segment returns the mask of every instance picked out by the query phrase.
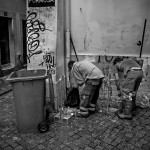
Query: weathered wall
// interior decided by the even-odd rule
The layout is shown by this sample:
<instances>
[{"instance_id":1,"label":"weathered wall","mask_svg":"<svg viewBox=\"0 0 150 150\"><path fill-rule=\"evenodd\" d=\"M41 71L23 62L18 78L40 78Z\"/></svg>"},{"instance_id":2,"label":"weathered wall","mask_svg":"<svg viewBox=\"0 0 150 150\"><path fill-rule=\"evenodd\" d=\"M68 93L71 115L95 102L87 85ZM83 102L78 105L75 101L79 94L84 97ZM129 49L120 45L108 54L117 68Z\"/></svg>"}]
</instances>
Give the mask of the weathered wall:
<instances>
[{"instance_id":1,"label":"weathered wall","mask_svg":"<svg viewBox=\"0 0 150 150\"><path fill-rule=\"evenodd\" d=\"M72 37L76 50L78 54L83 54L110 55L139 56L140 52L140 48L137 44L140 39L141 42L143 31L145 18L147 22L145 34L145 38L143 48L143 56L150 56L150 50L149 52L150 42L150 1L148 0L108 0L76 0L71 2L71 31Z\"/></svg>"},{"instance_id":2,"label":"weathered wall","mask_svg":"<svg viewBox=\"0 0 150 150\"><path fill-rule=\"evenodd\" d=\"M27 65L28 69L33 69L44 68L50 71L51 74L53 74L54 79L56 75L56 45L57 25L57 4L56 2L54 6L50 6L44 7L43 6L39 7L29 7L29 5L27 5L28 12L27 13L27 59Z\"/></svg>"},{"instance_id":3,"label":"weathered wall","mask_svg":"<svg viewBox=\"0 0 150 150\"><path fill-rule=\"evenodd\" d=\"M0 10L4 10L10 12L18 13L23 14L25 15L26 11L26 6L25 8L26 4L26 0L0 0Z\"/></svg>"}]
</instances>

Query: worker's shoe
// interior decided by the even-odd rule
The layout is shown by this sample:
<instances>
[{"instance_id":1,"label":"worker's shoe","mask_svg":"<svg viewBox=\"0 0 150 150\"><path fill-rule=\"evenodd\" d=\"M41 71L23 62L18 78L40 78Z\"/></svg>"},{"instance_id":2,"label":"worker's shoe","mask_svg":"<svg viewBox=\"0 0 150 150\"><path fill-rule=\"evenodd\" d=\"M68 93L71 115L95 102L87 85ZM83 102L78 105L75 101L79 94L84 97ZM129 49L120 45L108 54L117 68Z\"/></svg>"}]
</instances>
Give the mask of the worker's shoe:
<instances>
[{"instance_id":1,"label":"worker's shoe","mask_svg":"<svg viewBox=\"0 0 150 150\"><path fill-rule=\"evenodd\" d=\"M121 119L127 119L132 120L132 114L120 113L122 114L118 114L118 117Z\"/></svg>"},{"instance_id":2,"label":"worker's shoe","mask_svg":"<svg viewBox=\"0 0 150 150\"><path fill-rule=\"evenodd\" d=\"M115 115L117 115L123 113L124 108L124 104L125 105L123 100L121 101L119 101L118 109L119 110L115 111Z\"/></svg>"},{"instance_id":3,"label":"worker's shoe","mask_svg":"<svg viewBox=\"0 0 150 150\"><path fill-rule=\"evenodd\" d=\"M79 110L76 115L77 117L81 117L86 118L89 116L89 112L87 111L85 111Z\"/></svg>"},{"instance_id":4,"label":"worker's shoe","mask_svg":"<svg viewBox=\"0 0 150 150\"><path fill-rule=\"evenodd\" d=\"M87 108L90 114L92 114L96 112L96 105L94 104L90 104Z\"/></svg>"},{"instance_id":5,"label":"worker's shoe","mask_svg":"<svg viewBox=\"0 0 150 150\"><path fill-rule=\"evenodd\" d=\"M123 113L118 113L118 117L121 119L132 119L133 115L132 117L132 101L126 101L126 103Z\"/></svg>"},{"instance_id":6,"label":"worker's shoe","mask_svg":"<svg viewBox=\"0 0 150 150\"><path fill-rule=\"evenodd\" d=\"M118 114L123 113L123 102L120 102L118 108L117 112Z\"/></svg>"},{"instance_id":7,"label":"worker's shoe","mask_svg":"<svg viewBox=\"0 0 150 150\"><path fill-rule=\"evenodd\" d=\"M89 116L89 112L88 109L80 106L80 110L77 112L76 116L79 117L87 118Z\"/></svg>"}]
</instances>

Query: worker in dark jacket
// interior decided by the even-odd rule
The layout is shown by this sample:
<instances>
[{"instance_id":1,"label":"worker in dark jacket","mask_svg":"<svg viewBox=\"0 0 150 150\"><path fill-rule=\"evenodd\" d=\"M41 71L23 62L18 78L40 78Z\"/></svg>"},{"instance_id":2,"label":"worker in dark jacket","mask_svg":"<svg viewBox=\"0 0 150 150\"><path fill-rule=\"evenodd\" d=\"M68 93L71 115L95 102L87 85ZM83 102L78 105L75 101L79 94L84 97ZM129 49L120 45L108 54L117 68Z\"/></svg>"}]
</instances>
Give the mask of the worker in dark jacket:
<instances>
[{"instance_id":1,"label":"worker in dark jacket","mask_svg":"<svg viewBox=\"0 0 150 150\"><path fill-rule=\"evenodd\" d=\"M92 63L85 60L77 62L74 61L70 61L68 64L69 71L71 71L73 76L74 77L76 82L79 86L83 86L83 87L80 98L80 110L77 115L81 117L85 117L89 116L90 112L95 112L95 108L99 95L99 90L102 84L104 76L101 70Z\"/></svg>"},{"instance_id":2,"label":"worker in dark jacket","mask_svg":"<svg viewBox=\"0 0 150 150\"><path fill-rule=\"evenodd\" d=\"M114 65L116 69L115 76L116 86L118 91L120 96L121 94L122 100L119 107L118 112L118 117L122 119L132 119L133 112L135 111L136 107L136 95L139 87L142 80L143 75L142 66L136 59L131 58L125 59L127 60L123 60L119 57L114 60L113 65ZM123 83L122 88L120 87L119 74L120 72L123 73L124 77L124 79Z\"/></svg>"}]
</instances>

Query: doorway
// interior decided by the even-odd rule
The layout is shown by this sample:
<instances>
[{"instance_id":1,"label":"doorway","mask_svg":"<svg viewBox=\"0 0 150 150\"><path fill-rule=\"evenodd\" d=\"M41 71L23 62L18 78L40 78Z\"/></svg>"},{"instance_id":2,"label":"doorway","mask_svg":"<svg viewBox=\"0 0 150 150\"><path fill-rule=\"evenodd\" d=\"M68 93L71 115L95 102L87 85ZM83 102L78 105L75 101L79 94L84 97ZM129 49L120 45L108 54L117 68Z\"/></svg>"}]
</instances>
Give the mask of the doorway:
<instances>
[{"instance_id":1,"label":"doorway","mask_svg":"<svg viewBox=\"0 0 150 150\"><path fill-rule=\"evenodd\" d=\"M9 21L12 19L4 17L0 17L0 65L2 65L9 64L10 62L10 55L9 40Z\"/></svg>"}]
</instances>

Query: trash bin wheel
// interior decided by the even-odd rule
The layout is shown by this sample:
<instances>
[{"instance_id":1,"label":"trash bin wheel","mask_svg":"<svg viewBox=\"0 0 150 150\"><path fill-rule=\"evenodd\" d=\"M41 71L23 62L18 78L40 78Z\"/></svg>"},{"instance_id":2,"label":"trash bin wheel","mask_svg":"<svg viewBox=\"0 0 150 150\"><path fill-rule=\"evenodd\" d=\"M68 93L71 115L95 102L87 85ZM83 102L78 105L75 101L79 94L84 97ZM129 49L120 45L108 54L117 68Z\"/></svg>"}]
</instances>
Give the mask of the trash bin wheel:
<instances>
[{"instance_id":1,"label":"trash bin wheel","mask_svg":"<svg viewBox=\"0 0 150 150\"><path fill-rule=\"evenodd\" d=\"M48 131L49 129L49 124L48 123L43 121L44 122L39 123L38 126L38 130L40 133L44 133Z\"/></svg>"}]
</instances>

